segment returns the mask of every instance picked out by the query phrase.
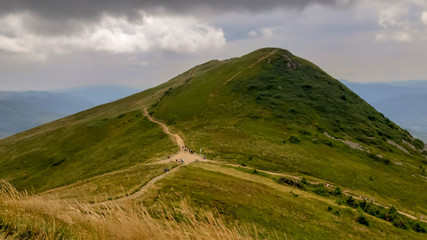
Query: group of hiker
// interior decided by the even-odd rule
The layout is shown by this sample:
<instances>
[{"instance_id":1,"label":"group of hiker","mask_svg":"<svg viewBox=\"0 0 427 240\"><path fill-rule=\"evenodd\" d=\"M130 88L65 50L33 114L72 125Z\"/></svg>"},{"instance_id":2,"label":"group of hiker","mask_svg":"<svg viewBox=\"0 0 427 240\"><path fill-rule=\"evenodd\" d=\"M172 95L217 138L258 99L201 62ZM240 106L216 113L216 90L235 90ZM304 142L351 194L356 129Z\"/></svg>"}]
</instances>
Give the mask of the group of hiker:
<instances>
[{"instance_id":1,"label":"group of hiker","mask_svg":"<svg viewBox=\"0 0 427 240\"><path fill-rule=\"evenodd\" d=\"M192 154L195 152L191 149L188 149L185 145L181 147L183 148L182 149L186 152L190 152L188 153Z\"/></svg>"},{"instance_id":2,"label":"group of hiker","mask_svg":"<svg viewBox=\"0 0 427 240\"><path fill-rule=\"evenodd\" d=\"M371 201L369 202L373 203L375 202L374 199L370 199L366 197L363 198L365 202ZM362 196L359 195L359 198L362 199Z\"/></svg>"},{"instance_id":3,"label":"group of hiker","mask_svg":"<svg viewBox=\"0 0 427 240\"><path fill-rule=\"evenodd\" d=\"M181 159L176 159L176 162L179 162L184 163L184 161L181 157Z\"/></svg>"},{"instance_id":4,"label":"group of hiker","mask_svg":"<svg viewBox=\"0 0 427 240\"><path fill-rule=\"evenodd\" d=\"M180 147L186 152L190 152L188 153L193 154L196 153L191 149L189 149L184 145ZM182 163L182 164L184 163L184 159L180 158L178 160L178 157L175 161L178 163ZM205 155L201 155L199 156L203 159L206 159L206 156ZM166 168L164 170L165 174L167 172L169 172L169 170L170 169ZM168 154L167 159L169 159L174 155L169 155ZM197 157L195 160L196 162L200 161Z\"/></svg>"}]
</instances>

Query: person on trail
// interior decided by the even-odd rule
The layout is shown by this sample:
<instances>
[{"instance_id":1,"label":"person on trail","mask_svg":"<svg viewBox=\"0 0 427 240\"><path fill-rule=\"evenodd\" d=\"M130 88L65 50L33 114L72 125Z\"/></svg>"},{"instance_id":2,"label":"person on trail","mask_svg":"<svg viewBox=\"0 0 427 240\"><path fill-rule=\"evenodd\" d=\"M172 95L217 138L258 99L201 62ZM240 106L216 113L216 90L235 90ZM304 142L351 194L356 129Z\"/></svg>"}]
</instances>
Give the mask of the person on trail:
<instances>
[{"instance_id":1,"label":"person on trail","mask_svg":"<svg viewBox=\"0 0 427 240\"><path fill-rule=\"evenodd\" d=\"M167 172L167 168L166 169L165 167L164 172Z\"/></svg>"}]
</instances>

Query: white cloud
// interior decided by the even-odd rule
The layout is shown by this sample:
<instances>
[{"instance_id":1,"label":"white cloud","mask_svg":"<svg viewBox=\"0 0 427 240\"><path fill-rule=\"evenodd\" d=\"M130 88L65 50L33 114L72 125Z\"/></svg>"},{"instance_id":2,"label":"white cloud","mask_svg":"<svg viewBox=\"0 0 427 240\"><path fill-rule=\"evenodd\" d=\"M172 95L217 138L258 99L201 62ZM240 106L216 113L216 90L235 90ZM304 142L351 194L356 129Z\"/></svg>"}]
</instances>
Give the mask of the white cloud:
<instances>
[{"instance_id":1,"label":"white cloud","mask_svg":"<svg viewBox=\"0 0 427 240\"><path fill-rule=\"evenodd\" d=\"M127 53L138 53L153 50L160 50L178 52L194 52L200 49L215 48L225 45L226 41L222 29L210 25L205 23L200 23L196 18L168 16L152 16L147 14L141 13L141 18L137 21L132 22L123 17L116 17L105 15L98 22L82 27L81 31L73 34L62 36L47 36L31 32L26 25L28 20L35 20L24 14L15 14L0 18L0 25L2 28L0 31L0 52L19 54L25 54L30 58L36 56L40 60L40 55L59 54L63 54L77 50L91 50L107 52L114 54Z\"/></svg>"},{"instance_id":2,"label":"white cloud","mask_svg":"<svg viewBox=\"0 0 427 240\"><path fill-rule=\"evenodd\" d=\"M410 34L406 32L397 32L393 34L393 38L395 41L402 42L408 42L412 41L412 38Z\"/></svg>"},{"instance_id":3,"label":"white cloud","mask_svg":"<svg viewBox=\"0 0 427 240\"><path fill-rule=\"evenodd\" d=\"M403 25L407 23L405 18L407 13L408 13L408 9L406 5L408 3L405 1L402 1L398 2L379 2L377 6L378 6L378 23L385 28L399 27Z\"/></svg>"},{"instance_id":4,"label":"white cloud","mask_svg":"<svg viewBox=\"0 0 427 240\"><path fill-rule=\"evenodd\" d=\"M375 37L375 41L382 42L382 41L386 41L388 39L388 35L384 33L377 33Z\"/></svg>"},{"instance_id":5,"label":"white cloud","mask_svg":"<svg viewBox=\"0 0 427 240\"><path fill-rule=\"evenodd\" d=\"M269 37L273 37L274 33L273 32L273 28L263 28L261 29L260 29L262 36L269 38Z\"/></svg>"},{"instance_id":6,"label":"white cloud","mask_svg":"<svg viewBox=\"0 0 427 240\"><path fill-rule=\"evenodd\" d=\"M376 8L378 26L379 25L383 29L376 31L375 40L380 41L412 42L416 40L422 40L427 38L427 33L425 27L422 25L427 25L427 1L423 0L384 0L372 2L372 1L365 0L364 3L367 6ZM417 16L421 17L414 17Z\"/></svg>"},{"instance_id":7,"label":"white cloud","mask_svg":"<svg viewBox=\"0 0 427 240\"><path fill-rule=\"evenodd\" d=\"M257 30L251 30L248 34L248 36L252 37L256 37L261 36L266 38L270 38L274 36L273 28L269 27L265 28L261 28Z\"/></svg>"},{"instance_id":8,"label":"white cloud","mask_svg":"<svg viewBox=\"0 0 427 240\"><path fill-rule=\"evenodd\" d=\"M251 31L247 34L252 37L257 37L258 35L258 33L254 30Z\"/></svg>"},{"instance_id":9,"label":"white cloud","mask_svg":"<svg viewBox=\"0 0 427 240\"><path fill-rule=\"evenodd\" d=\"M421 15L421 19L424 24L427 25L427 11L423 11Z\"/></svg>"},{"instance_id":10,"label":"white cloud","mask_svg":"<svg viewBox=\"0 0 427 240\"><path fill-rule=\"evenodd\" d=\"M403 42L410 42L412 41L412 37L409 33L405 32L390 32L386 33L382 32L377 34L376 35L375 40L378 42L392 41Z\"/></svg>"}]
</instances>

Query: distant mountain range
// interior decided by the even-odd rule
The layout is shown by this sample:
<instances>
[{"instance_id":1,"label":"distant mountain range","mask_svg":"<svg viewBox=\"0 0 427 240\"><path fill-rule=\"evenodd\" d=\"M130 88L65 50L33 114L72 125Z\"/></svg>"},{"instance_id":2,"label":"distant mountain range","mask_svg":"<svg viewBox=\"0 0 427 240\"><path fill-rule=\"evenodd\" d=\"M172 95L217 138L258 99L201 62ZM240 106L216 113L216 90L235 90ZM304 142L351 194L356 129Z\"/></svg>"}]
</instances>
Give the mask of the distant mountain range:
<instances>
[{"instance_id":1,"label":"distant mountain range","mask_svg":"<svg viewBox=\"0 0 427 240\"><path fill-rule=\"evenodd\" d=\"M125 97L140 91L141 90L119 85L95 85L83 87L65 89L50 91L28 91L22 92L4 91L0 91L0 139L14 134L60 118L72 114L76 113L89 108Z\"/></svg>"},{"instance_id":2,"label":"distant mountain range","mask_svg":"<svg viewBox=\"0 0 427 240\"><path fill-rule=\"evenodd\" d=\"M87 86L72 88L55 90L51 92L65 93L77 97L84 98L97 105L106 103L111 102L130 95L141 91L141 89L132 88L127 86L119 85L91 85Z\"/></svg>"},{"instance_id":3,"label":"distant mountain range","mask_svg":"<svg viewBox=\"0 0 427 240\"><path fill-rule=\"evenodd\" d=\"M417 81L392 82L378 83L355 83L346 81L342 81L344 84L364 99L391 120L397 123L411 132L412 135L427 142L427 108L425 105L427 102L427 80L424 81L421 80Z\"/></svg>"}]
</instances>

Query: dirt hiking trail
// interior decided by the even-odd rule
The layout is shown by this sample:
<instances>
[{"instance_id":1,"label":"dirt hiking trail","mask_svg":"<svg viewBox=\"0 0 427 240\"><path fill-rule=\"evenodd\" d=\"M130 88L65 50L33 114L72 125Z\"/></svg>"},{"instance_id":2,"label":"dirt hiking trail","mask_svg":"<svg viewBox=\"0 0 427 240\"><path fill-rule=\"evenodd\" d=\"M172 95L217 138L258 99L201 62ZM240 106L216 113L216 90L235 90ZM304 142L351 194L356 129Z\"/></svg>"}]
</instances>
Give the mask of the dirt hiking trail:
<instances>
[{"instance_id":1,"label":"dirt hiking trail","mask_svg":"<svg viewBox=\"0 0 427 240\"><path fill-rule=\"evenodd\" d=\"M190 153L188 149L185 148L185 144L183 139L177 134L171 132L167 126L163 123L155 119L151 116L149 114L146 107L143 110L148 120L159 125L162 129L164 133L168 135L176 144L180 150L174 155L172 155L167 159L157 161L154 163L163 163L176 162L180 164L180 165L152 179L140 188L139 190L132 194L115 200L115 202L127 201L138 197L142 195L146 190L152 186L158 181L164 178L164 177L177 171L183 166L198 161L207 161L195 153Z\"/></svg>"}]
</instances>

